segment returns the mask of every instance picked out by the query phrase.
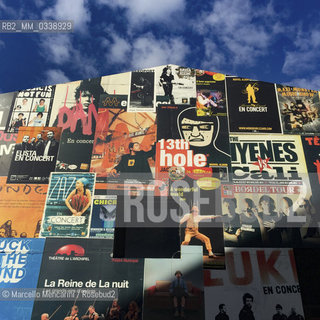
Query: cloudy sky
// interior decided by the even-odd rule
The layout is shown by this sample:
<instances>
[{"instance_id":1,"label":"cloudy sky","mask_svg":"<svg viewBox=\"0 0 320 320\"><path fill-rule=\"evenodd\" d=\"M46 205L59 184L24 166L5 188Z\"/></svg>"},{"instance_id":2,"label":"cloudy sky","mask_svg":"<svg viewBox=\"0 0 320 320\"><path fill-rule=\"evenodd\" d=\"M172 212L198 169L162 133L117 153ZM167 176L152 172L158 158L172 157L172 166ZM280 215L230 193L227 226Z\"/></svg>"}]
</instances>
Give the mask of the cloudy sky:
<instances>
[{"instance_id":1,"label":"cloudy sky","mask_svg":"<svg viewBox=\"0 0 320 320\"><path fill-rule=\"evenodd\" d=\"M74 32L66 34L0 34L0 93L49 84L65 82L171 63L273 82L293 85L320 90L320 0L288 0L284 1L270 0L204 0L198 1L184 0L40 0L0 0L0 19L45 19L62 20L66 19L74 21Z\"/></svg>"}]
</instances>

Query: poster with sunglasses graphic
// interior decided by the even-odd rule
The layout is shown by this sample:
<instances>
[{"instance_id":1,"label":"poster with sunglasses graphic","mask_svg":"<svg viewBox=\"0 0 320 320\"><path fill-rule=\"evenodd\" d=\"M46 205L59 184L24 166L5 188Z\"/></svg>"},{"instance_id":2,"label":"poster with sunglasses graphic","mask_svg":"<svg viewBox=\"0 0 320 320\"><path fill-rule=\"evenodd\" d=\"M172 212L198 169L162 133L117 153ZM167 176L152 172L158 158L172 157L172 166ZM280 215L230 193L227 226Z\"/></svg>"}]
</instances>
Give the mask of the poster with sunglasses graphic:
<instances>
[{"instance_id":1,"label":"poster with sunglasses graphic","mask_svg":"<svg viewBox=\"0 0 320 320\"><path fill-rule=\"evenodd\" d=\"M186 177L196 180L203 179L203 184L208 184L212 187L217 181L211 178L217 178L219 182L229 182L229 176L231 159L230 155L227 117L209 116L198 116L196 107L189 105L159 105L157 112L157 137L156 168L157 179L164 180L169 179L172 181L183 179Z\"/></svg>"}]
</instances>

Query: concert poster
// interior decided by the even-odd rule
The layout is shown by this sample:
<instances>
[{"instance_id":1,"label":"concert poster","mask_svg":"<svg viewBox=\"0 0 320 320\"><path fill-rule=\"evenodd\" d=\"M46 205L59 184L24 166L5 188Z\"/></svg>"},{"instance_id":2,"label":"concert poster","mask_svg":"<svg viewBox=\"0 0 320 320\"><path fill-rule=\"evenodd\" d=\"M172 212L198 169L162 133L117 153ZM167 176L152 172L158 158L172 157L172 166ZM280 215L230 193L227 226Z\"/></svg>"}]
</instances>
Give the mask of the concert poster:
<instances>
[{"instance_id":1,"label":"concert poster","mask_svg":"<svg viewBox=\"0 0 320 320\"><path fill-rule=\"evenodd\" d=\"M94 194L95 174L91 173L54 173L51 174L44 213L41 228L40 237L89 237L89 231Z\"/></svg>"},{"instance_id":2,"label":"concert poster","mask_svg":"<svg viewBox=\"0 0 320 320\"><path fill-rule=\"evenodd\" d=\"M15 93L11 106L10 110L10 114L7 119L6 132L18 133L20 127L32 127L30 126L43 127L48 126L54 97L55 93L55 84L46 86L23 90Z\"/></svg>"},{"instance_id":3,"label":"concert poster","mask_svg":"<svg viewBox=\"0 0 320 320\"><path fill-rule=\"evenodd\" d=\"M220 73L213 72L196 69L196 83L197 99L196 103L197 109L197 114L200 116L211 115L226 116L227 114L226 108L225 79L225 75Z\"/></svg>"},{"instance_id":4,"label":"concert poster","mask_svg":"<svg viewBox=\"0 0 320 320\"><path fill-rule=\"evenodd\" d=\"M170 65L160 66L155 69L155 75L156 107L157 107L161 104L168 104L172 105L176 104L181 105L195 104L196 98L196 70L191 68L184 67L168 64Z\"/></svg>"},{"instance_id":5,"label":"concert poster","mask_svg":"<svg viewBox=\"0 0 320 320\"><path fill-rule=\"evenodd\" d=\"M230 132L241 133L282 133L277 102L275 87L274 83L270 83L235 77L226 77L227 91L227 98Z\"/></svg>"},{"instance_id":6,"label":"concert poster","mask_svg":"<svg viewBox=\"0 0 320 320\"><path fill-rule=\"evenodd\" d=\"M320 131L320 95L319 91L287 86L279 85L277 84L276 86L282 125L283 133L290 134L315 134Z\"/></svg>"},{"instance_id":7,"label":"concert poster","mask_svg":"<svg viewBox=\"0 0 320 320\"><path fill-rule=\"evenodd\" d=\"M59 147L61 132L61 128L57 127L20 127L19 130L8 174L7 183L39 183L44 184L49 182L49 174L55 170L56 159Z\"/></svg>"},{"instance_id":8,"label":"concert poster","mask_svg":"<svg viewBox=\"0 0 320 320\"><path fill-rule=\"evenodd\" d=\"M280 249L276 248L272 249L271 248L265 249L259 248L255 249L243 248L226 248L226 270L204 270L205 300L205 313L206 319L215 318L228 319L259 319L263 320L276 319L303 319L303 308L301 298L300 287L295 262L293 250L289 248Z\"/></svg>"},{"instance_id":9,"label":"concert poster","mask_svg":"<svg viewBox=\"0 0 320 320\"><path fill-rule=\"evenodd\" d=\"M117 200L117 196L108 195L104 196L99 195L95 195L93 202L92 216L90 228L90 238L101 238L114 239L114 233L116 214Z\"/></svg>"},{"instance_id":10,"label":"concert poster","mask_svg":"<svg viewBox=\"0 0 320 320\"><path fill-rule=\"evenodd\" d=\"M80 319L84 315L89 315L89 305L94 306L96 313L102 317L109 317L116 312L123 318L128 317L134 313L141 320L142 309L144 261L137 259L116 259L111 257L113 241L108 239L89 239L47 238L45 244L37 287L46 290L47 295L52 294L52 298L45 301L35 299L32 314L32 319L39 319L43 313L54 314L54 318L61 319L74 315L72 309L75 305L78 311L76 313ZM105 294L106 298L98 298L92 295L93 290L99 290ZM55 292L66 290L70 290L68 296L55 296ZM87 295L81 295L78 290L87 290Z\"/></svg>"}]
</instances>

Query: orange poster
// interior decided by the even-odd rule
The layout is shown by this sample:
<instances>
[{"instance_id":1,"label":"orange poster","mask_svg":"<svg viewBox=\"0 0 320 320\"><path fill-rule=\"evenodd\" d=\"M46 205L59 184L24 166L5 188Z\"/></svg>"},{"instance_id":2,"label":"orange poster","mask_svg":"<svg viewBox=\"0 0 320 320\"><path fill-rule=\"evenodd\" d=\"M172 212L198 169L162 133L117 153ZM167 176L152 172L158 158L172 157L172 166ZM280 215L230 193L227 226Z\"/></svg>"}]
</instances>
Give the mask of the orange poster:
<instances>
[{"instance_id":1,"label":"orange poster","mask_svg":"<svg viewBox=\"0 0 320 320\"><path fill-rule=\"evenodd\" d=\"M47 190L48 185L38 184L6 184L6 177L0 177L0 237L26 237L30 238L37 237L39 232L44 208Z\"/></svg>"}]
</instances>

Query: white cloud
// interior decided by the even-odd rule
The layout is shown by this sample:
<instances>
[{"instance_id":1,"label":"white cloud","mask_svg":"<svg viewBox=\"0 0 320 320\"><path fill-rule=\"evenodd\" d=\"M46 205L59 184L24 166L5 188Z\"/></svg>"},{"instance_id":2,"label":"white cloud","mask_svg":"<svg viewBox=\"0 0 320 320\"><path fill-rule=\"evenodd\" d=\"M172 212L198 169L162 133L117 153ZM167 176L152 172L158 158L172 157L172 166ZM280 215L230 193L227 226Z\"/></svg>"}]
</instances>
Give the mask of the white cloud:
<instances>
[{"instance_id":1,"label":"white cloud","mask_svg":"<svg viewBox=\"0 0 320 320\"><path fill-rule=\"evenodd\" d=\"M40 8L41 7L45 5L45 1L43 0L34 0L35 5Z\"/></svg>"},{"instance_id":2,"label":"white cloud","mask_svg":"<svg viewBox=\"0 0 320 320\"><path fill-rule=\"evenodd\" d=\"M88 7L88 0L57 0L54 6L46 9L43 11L42 15L44 19L67 20L73 20L74 24L74 29L83 32L87 32L87 25L91 20L91 15L90 11Z\"/></svg>"},{"instance_id":3,"label":"white cloud","mask_svg":"<svg viewBox=\"0 0 320 320\"><path fill-rule=\"evenodd\" d=\"M60 65L70 60L73 48L70 35L66 34L60 34L56 35L41 35L40 44L40 53L49 61Z\"/></svg>"},{"instance_id":4,"label":"white cloud","mask_svg":"<svg viewBox=\"0 0 320 320\"><path fill-rule=\"evenodd\" d=\"M273 13L272 0L264 7L258 6L257 3L250 0L218 0L213 3L212 9L202 13L193 23L193 28L201 34L204 38L204 43L209 42L215 42L217 49L218 57L216 58L219 63L224 63L229 67L240 65L251 66L255 64L258 57L266 54L275 34L281 30L279 21L274 29L276 16ZM222 51L225 56L225 60L220 56Z\"/></svg>"},{"instance_id":5,"label":"white cloud","mask_svg":"<svg viewBox=\"0 0 320 320\"><path fill-rule=\"evenodd\" d=\"M128 40L125 39L114 35L112 44L109 44L108 47L109 49L107 55L106 53L107 62L108 64L113 63L127 64L130 53L132 49L132 48Z\"/></svg>"},{"instance_id":6,"label":"white cloud","mask_svg":"<svg viewBox=\"0 0 320 320\"><path fill-rule=\"evenodd\" d=\"M286 52L285 56L285 60L282 68L282 72L288 75L296 75L305 72L314 70L313 69L316 61L318 60L319 52L314 51L310 49L310 51L296 51Z\"/></svg>"},{"instance_id":7,"label":"white cloud","mask_svg":"<svg viewBox=\"0 0 320 320\"><path fill-rule=\"evenodd\" d=\"M75 70L79 75L79 77L85 78L89 78L98 76L98 69L96 66L96 61L95 57L87 56L85 50L84 52L80 45L76 47L77 43L73 44L71 35L67 34L49 35L41 35L39 46L40 44L40 51L41 55L45 58L47 62L58 65L59 67L63 66L67 66Z\"/></svg>"},{"instance_id":8,"label":"white cloud","mask_svg":"<svg viewBox=\"0 0 320 320\"><path fill-rule=\"evenodd\" d=\"M219 49L215 43L209 41L204 43L205 49L204 59L202 63L201 67L206 70L217 71L222 72L222 66L226 63L226 59L224 55Z\"/></svg>"},{"instance_id":9,"label":"white cloud","mask_svg":"<svg viewBox=\"0 0 320 320\"><path fill-rule=\"evenodd\" d=\"M19 16L19 11L21 11L16 9L18 8L13 8L6 5L3 0L0 0L0 12L6 14L7 19L10 18L15 18ZM4 18L5 17L1 18L4 19Z\"/></svg>"},{"instance_id":10,"label":"white cloud","mask_svg":"<svg viewBox=\"0 0 320 320\"><path fill-rule=\"evenodd\" d=\"M100 75L95 57L88 56L83 53L81 49L73 49L72 54L71 60L69 62L79 74L82 78L91 78L96 77Z\"/></svg>"},{"instance_id":11,"label":"white cloud","mask_svg":"<svg viewBox=\"0 0 320 320\"><path fill-rule=\"evenodd\" d=\"M167 64L169 63L172 64L184 65L186 57L189 52L189 47L185 43L183 39L179 37L174 37L166 39L156 39L152 33L147 33L138 38L134 41L132 45L133 47L131 64L132 68L143 68Z\"/></svg>"},{"instance_id":12,"label":"white cloud","mask_svg":"<svg viewBox=\"0 0 320 320\"><path fill-rule=\"evenodd\" d=\"M121 8L126 9L126 13L129 24L137 26L142 25L148 22L153 22L162 23L165 21L170 21L174 13L180 13L184 11L185 5L185 0L163 0L159 1L147 0L97 0L97 3L101 5L106 5L113 8Z\"/></svg>"},{"instance_id":13,"label":"white cloud","mask_svg":"<svg viewBox=\"0 0 320 320\"><path fill-rule=\"evenodd\" d=\"M294 86L307 89L311 89L320 91L320 75L316 75L309 78L297 78L285 84L292 86Z\"/></svg>"},{"instance_id":14,"label":"white cloud","mask_svg":"<svg viewBox=\"0 0 320 320\"><path fill-rule=\"evenodd\" d=\"M70 80L65 74L62 70L58 69L50 69L45 72L46 80L45 78L45 83L48 84L56 84L61 83L70 82Z\"/></svg>"},{"instance_id":15,"label":"white cloud","mask_svg":"<svg viewBox=\"0 0 320 320\"><path fill-rule=\"evenodd\" d=\"M295 41L294 42L294 49L285 53L285 60L282 68L282 72L289 75L297 75L302 73L309 72L315 70L319 66L320 60L319 56L320 42L320 27L313 26L311 31L301 31L301 29L297 32Z\"/></svg>"}]
</instances>

